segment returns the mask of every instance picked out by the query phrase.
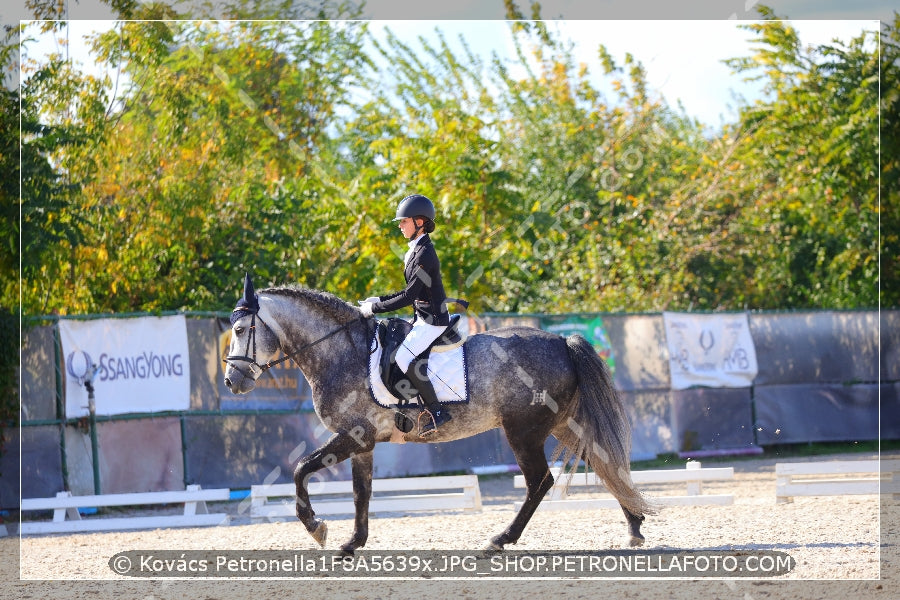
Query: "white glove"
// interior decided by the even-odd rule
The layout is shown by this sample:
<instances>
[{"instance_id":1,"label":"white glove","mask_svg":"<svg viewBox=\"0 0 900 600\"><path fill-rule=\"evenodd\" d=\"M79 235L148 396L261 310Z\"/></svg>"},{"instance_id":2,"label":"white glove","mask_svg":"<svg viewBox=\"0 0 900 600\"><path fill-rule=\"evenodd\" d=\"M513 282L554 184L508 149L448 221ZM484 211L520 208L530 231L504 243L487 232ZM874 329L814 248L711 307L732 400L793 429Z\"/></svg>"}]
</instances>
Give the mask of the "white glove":
<instances>
[{"instance_id":1,"label":"white glove","mask_svg":"<svg viewBox=\"0 0 900 600\"><path fill-rule=\"evenodd\" d=\"M372 309L373 303L369 301L365 301L361 303L360 309L363 316L367 318L372 317L374 313Z\"/></svg>"},{"instance_id":2,"label":"white glove","mask_svg":"<svg viewBox=\"0 0 900 600\"><path fill-rule=\"evenodd\" d=\"M373 303L378 302L380 301L380 297L369 297L364 300L361 300L357 302L361 305L366 302Z\"/></svg>"}]
</instances>

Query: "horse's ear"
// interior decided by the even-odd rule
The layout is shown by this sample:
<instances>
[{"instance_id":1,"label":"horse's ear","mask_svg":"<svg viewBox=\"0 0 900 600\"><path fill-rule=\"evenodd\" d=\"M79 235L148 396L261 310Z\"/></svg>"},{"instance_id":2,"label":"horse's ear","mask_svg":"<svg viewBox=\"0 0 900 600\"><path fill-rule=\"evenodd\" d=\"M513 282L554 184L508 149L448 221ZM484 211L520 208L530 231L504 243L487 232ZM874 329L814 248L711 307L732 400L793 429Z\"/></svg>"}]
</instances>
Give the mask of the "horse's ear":
<instances>
[{"instance_id":1,"label":"horse's ear","mask_svg":"<svg viewBox=\"0 0 900 600\"><path fill-rule=\"evenodd\" d=\"M245 308L252 311L258 311L259 307L259 303L249 273L245 273L243 296L241 301L239 304Z\"/></svg>"},{"instance_id":2,"label":"horse's ear","mask_svg":"<svg viewBox=\"0 0 900 600\"><path fill-rule=\"evenodd\" d=\"M245 274L243 295L232 312L230 319L232 326L238 320L246 316L257 313L260 307L257 295L254 290L252 282L248 273Z\"/></svg>"}]
</instances>

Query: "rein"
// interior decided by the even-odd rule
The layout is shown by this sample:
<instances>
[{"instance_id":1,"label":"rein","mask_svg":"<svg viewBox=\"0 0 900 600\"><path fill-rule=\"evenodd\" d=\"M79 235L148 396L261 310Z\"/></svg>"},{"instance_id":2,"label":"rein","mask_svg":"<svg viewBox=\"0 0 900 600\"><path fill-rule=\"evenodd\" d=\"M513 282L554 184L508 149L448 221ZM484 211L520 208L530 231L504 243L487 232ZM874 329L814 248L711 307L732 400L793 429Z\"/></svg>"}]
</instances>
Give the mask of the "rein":
<instances>
[{"instance_id":1,"label":"rein","mask_svg":"<svg viewBox=\"0 0 900 600\"><path fill-rule=\"evenodd\" d=\"M224 363L229 364L245 376L249 375L234 362L242 362L247 363L250 369L250 375L254 380L271 368L288 360L292 359L296 361L295 357L304 351L330 338L358 322L365 322L366 318L361 316L347 322L314 341L307 344L290 352L285 352L284 356L276 360L269 361L261 366L256 359L256 319L272 332L272 328L265 323L262 318L258 316L257 311L253 311L249 334L244 355L230 355L223 358ZM249 355L252 345L252 356Z\"/></svg>"}]
</instances>

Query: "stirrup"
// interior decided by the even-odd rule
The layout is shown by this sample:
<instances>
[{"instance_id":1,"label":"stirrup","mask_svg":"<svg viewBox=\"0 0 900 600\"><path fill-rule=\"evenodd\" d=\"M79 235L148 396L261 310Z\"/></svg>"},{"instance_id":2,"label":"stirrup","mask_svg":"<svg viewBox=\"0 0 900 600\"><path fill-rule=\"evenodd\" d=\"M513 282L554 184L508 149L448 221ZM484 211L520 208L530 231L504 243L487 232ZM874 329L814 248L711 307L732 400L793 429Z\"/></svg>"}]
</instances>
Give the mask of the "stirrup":
<instances>
[{"instance_id":1,"label":"stirrup","mask_svg":"<svg viewBox=\"0 0 900 600\"><path fill-rule=\"evenodd\" d=\"M418 416L417 423L419 435L420 438L425 438L437 432L437 425L435 421L434 416L428 409L423 409ZM426 416L426 421L423 425L422 418Z\"/></svg>"},{"instance_id":2,"label":"stirrup","mask_svg":"<svg viewBox=\"0 0 900 600\"><path fill-rule=\"evenodd\" d=\"M421 411L418 418L419 432L419 438L425 438L437 432L439 426L448 422L453 419L450 414L446 412L443 408L438 411L441 415L439 424L438 420L432 412L426 408ZM426 415L427 413L426 421L423 426L421 422L422 417Z\"/></svg>"}]
</instances>

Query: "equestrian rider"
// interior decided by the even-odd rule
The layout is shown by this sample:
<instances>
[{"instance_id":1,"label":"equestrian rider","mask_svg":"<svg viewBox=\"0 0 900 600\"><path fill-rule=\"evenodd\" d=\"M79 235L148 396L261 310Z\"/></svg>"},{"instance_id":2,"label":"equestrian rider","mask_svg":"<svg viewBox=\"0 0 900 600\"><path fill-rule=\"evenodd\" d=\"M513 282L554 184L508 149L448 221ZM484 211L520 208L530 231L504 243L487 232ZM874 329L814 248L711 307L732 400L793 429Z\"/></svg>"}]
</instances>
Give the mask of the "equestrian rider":
<instances>
[{"instance_id":1,"label":"equestrian rider","mask_svg":"<svg viewBox=\"0 0 900 600\"><path fill-rule=\"evenodd\" d=\"M449 314L446 304L446 296L440 272L440 263L433 244L428 234L434 231L435 208L431 200L423 195L415 194L406 197L399 203L394 221L399 221L399 228L408 242L409 247L404 260L404 274L407 285L403 290L379 297L371 297L361 302L361 310L364 316L369 317L376 313L391 312L409 306L414 306L414 316L413 327L396 353L396 363L412 382L431 417L422 428L420 435L424 437L435 432L439 426L451 420L451 416L438 401L432 384L427 375L427 355L420 356L449 326Z\"/></svg>"}]
</instances>

